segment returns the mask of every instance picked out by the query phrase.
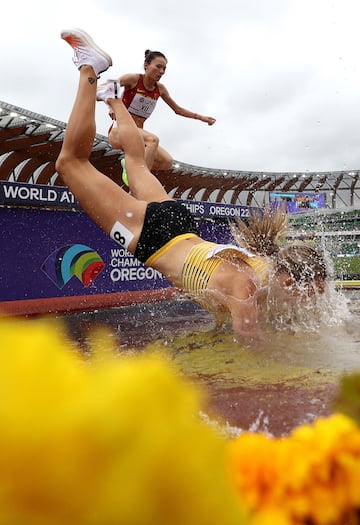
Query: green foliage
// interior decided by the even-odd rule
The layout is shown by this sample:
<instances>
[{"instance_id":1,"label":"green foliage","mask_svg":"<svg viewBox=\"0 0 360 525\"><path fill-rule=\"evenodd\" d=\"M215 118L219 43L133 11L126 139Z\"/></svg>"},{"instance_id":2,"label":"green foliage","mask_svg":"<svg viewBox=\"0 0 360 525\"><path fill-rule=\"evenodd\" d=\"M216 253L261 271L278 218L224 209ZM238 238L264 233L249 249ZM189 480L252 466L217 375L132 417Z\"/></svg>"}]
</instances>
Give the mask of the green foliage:
<instances>
[{"instance_id":1,"label":"green foliage","mask_svg":"<svg viewBox=\"0 0 360 525\"><path fill-rule=\"evenodd\" d=\"M337 410L350 417L360 426L360 372L349 375L345 375L341 380L339 393L334 403L334 408Z\"/></svg>"},{"instance_id":2,"label":"green foliage","mask_svg":"<svg viewBox=\"0 0 360 525\"><path fill-rule=\"evenodd\" d=\"M343 275L352 276L360 276L360 256L353 256L351 257L337 257L333 259L334 269L335 275L341 278Z\"/></svg>"}]
</instances>

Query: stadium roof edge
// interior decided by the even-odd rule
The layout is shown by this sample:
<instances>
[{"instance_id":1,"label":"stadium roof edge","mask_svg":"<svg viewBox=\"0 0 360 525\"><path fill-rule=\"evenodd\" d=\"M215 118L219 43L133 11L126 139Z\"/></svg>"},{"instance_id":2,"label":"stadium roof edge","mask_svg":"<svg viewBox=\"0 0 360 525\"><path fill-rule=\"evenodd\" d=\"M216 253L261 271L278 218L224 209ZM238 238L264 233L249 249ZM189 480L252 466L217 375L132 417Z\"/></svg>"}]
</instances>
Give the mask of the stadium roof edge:
<instances>
[{"instance_id":1,"label":"stadium roof edge","mask_svg":"<svg viewBox=\"0 0 360 525\"><path fill-rule=\"evenodd\" d=\"M328 207L335 208L342 206L356 206L360 204L360 170L314 171L281 172L267 171L236 170L200 167L175 160L171 170L154 172L170 196L215 202L227 202L231 204L252 205L262 205L267 192L287 192L326 193ZM66 127L66 123L0 100L0 180L10 180L37 184L64 185L55 170L55 162L60 150ZM96 134L90 160L98 169L118 183L122 185L119 161L124 152L112 149L105 135Z\"/></svg>"}]
</instances>

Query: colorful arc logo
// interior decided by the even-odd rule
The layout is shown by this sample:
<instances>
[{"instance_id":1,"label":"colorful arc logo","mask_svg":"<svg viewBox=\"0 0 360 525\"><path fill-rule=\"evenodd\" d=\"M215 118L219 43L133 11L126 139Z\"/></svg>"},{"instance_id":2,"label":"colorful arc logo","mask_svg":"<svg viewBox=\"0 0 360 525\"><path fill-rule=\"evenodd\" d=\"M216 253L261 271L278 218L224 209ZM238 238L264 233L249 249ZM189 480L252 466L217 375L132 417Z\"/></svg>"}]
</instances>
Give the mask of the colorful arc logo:
<instances>
[{"instance_id":1,"label":"colorful arc logo","mask_svg":"<svg viewBox=\"0 0 360 525\"><path fill-rule=\"evenodd\" d=\"M96 279L105 266L103 261L96 251L86 245L78 244L67 245L57 249L48 256L44 262L41 268L44 272L54 283L61 290L70 279L75 276L87 287Z\"/></svg>"}]
</instances>

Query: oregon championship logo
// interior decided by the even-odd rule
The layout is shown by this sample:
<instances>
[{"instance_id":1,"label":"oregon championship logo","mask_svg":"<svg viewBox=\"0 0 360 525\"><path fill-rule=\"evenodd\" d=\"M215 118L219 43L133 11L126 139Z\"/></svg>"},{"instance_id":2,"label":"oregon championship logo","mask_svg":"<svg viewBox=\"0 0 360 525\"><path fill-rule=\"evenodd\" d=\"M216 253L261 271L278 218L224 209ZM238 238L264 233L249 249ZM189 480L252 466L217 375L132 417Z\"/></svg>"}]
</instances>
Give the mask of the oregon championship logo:
<instances>
[{"instance_id":1,"label":"oregon championship logo","mask_svg":"<svg viewBox=\"0 0 360 525\"><path fill-rule=\"evenodd\" d=\"M48 256L44 262L41 268L44 272L54 283L59 289L63 288L67 282L75 276L87 287L96 279L105 266L103 261L96 251L86 245L78 244L67 245L57 249Z\"/></svg>"}]
</instances>

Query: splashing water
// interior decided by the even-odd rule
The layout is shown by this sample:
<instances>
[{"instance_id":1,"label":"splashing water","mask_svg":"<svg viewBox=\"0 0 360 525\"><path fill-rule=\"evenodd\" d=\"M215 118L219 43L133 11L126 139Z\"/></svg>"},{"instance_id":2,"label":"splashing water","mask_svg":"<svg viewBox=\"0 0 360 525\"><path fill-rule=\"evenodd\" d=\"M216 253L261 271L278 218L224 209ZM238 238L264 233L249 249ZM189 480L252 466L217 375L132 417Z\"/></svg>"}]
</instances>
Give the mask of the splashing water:
<instances>
[{"instance_id":1,"label":"splashing water","mask_svg":"<svg viewBox=\"0 0 360 525\"><path fill-rule=\"evenodd\" d=\"M351 315L348 305L348 301L343 293L335 289L334 283L329 283L322 294L314 289L310 297L307 289L300 290L300 295L294 298L285 296L276 297L272 296L269 290L265 302L264 323L264 328L270 330L279 331L283 331L291 333L310 333L317 332L325 327L341 326Z\"/></svg>"},{"instance_id":2,"label":"splashing water","mask_svg":"<svg viewBox=\"0 0 360 525\"><path fill-rule=\"evenodd\" d=\"M340 292L331 287L317 304L320 312L312 325L298 323L295 330L279 330L269 323L264 332L264 338L253 348L244 347L235 340L230 329L217 330L214 318L193 302L182 299L102 310L69 315L72 333L86 341L86 336L96 324L105 323L111 330L120 354L133 354L156 350L164 353L183 375L205 387L209 397L208 406L203 410L214 421L219 421L225 427L233 427L236 431L256 429L276 435L285 434L297 425L328 414L331 409L331 400L341 375L360 368L360 295L358 291Z\"/></svg>"}]
</instances>

